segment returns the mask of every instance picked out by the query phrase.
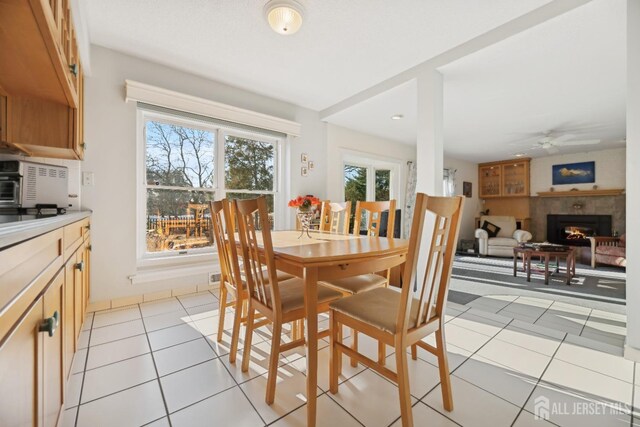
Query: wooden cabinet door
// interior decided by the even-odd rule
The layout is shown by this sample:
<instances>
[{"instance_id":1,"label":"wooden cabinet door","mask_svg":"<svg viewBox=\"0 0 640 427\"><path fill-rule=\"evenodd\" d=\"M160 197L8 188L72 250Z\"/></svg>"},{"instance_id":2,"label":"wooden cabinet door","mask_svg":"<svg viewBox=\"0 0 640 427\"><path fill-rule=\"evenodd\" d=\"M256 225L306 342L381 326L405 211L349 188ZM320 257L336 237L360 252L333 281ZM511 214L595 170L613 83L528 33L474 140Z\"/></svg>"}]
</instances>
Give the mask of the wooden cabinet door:
<instances>
[{"instance_id":1,"label":"wooden cabinet door","mask_svg":"<svg viewBox=\"0 0 640 427\"><path fill-rule=\"evenodd\" d=\"M54 318L57 325L50 335L48 331L42 332L43 342L43 405L44 427L53 427L57 425L63 403L64 387L66 377L64 371L64 331L66 327L64 312L64 283L65 277L64 270L60 270L43 295L44 314L43 319Z\"/></svg>"},{"instance_id":2,"label":"wooden cabinet door","mask_svg":"<svg viewBox=\"0 0 640 427\"><path fill-rule=\"evenodd\" d=\"M84 315L83 306L83 301L85 269L85 253L84 248L82 245L76 253L76 263L74 269L74 310L75 340L79 337L80 332Z\"/></svg>"},{"instance_id":3,"label":"wooden cabinet door","mask_svg":"<svg viewBox=\"0 0 640 427\"><path fill-rule=\"evenodd\" d=\"M86 312L90 297L90 285L91 263L91 244L89 239L85 243L85 257L84 261L85 263L84 270L85 268L84 280L83 287L84 285L83 296L83 307L82 309L83 317Z\"/></svg>"},{"instance_id":4,"label":"wooden cabinet door","mask_svg":"<svg viewBox=\"0 0 640 427\"><path fill-rule=\"evenodd\" d=\"M74 286L75 278L75 268L76 260L74 255L65 264L64 270L65 274L63 318L64 350L65 378L69 378L73 357L76 350L75 321L75 302L74 304L75 294Z\"/></svg>"},{"instance_id":5,"label":"wooden cabinet door","mask_svg":"<svg viewBox=\"0 0 640 427\"><path fill-rule=\"evenodd\" d=\"M41 350L43 336L38 330L43 314L43 298L39 297L25 313L15 327L4 339L0 344L0 426L41 426L42 412L42 377L40 373L42 362L42 354Z\"/></svg>"},{"instance_id":6,"label":"wooden cabinet door","mask_svg":"<svg viewBox=\"0 0 640 427\"><path fill-rule=\"evenodd\" d=\"M80 65L77 85L78 95L78 108L73 110L74 127L73 144L73 149L81 161L84 157L84 153L86 146L84 138L84 77L82 73L82 68Z\"/></svg>"},{"instance_id":7,"label":"wooden cabinet door","mask_svg":"<svg viewBox=\"0 0 640 427\"><path fill-rule=\"evenodd\" d=\"M483 166L479 167L479 195L481 198L494 197L500 197L502 194L502 185L501 178L502 170L501 165L493 165L489 166Z\"/></svg>"}]
</instances>

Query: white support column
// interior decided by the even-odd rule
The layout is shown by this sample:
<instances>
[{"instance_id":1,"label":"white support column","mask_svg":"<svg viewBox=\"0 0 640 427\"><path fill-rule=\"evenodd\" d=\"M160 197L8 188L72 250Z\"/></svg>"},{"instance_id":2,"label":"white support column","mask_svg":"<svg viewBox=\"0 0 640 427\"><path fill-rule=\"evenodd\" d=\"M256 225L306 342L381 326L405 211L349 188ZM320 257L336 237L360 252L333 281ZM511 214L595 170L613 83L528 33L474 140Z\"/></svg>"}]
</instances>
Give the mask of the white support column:
<instances>
[{"instance_id":1,"label":"white support column","mask_svg":"<svg viewBox=\"0 0 640 427\"><path fill-rule=\"evenodd\" d=\"M640 240L640 224L638 220L640 216L640 171L639 167L640 153L640 0L627 0L627 84L626 177L626 227L627 241L626 248L627 268L626 302L627 308L627 338L625 348L625 357L640 362Z\"/></svg>"},{"instance_id":2,"label":"white support column","mask_svg":"<svg viewBox=\"0 0 640 427\"><path fill-rule=\"evenodd\" d=\"M441 73L436 70L431 70L420 75L417 80L418 93L417 100L417 179L416 191L432 195L442 195L443 169L444 165L443 156L443 78Z\"/></svg>"}]
</instances>

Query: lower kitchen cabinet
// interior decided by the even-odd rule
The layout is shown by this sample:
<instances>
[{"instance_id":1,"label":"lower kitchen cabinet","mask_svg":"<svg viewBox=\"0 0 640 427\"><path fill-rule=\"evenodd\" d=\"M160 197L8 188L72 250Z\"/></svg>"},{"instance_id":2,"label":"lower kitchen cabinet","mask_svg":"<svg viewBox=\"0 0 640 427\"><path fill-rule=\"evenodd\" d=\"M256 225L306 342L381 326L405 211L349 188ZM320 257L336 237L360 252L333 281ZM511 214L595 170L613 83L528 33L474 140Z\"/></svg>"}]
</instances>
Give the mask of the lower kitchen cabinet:
<instances>
[{"instance_id":1,"label":"lower kitchen cabinet","mask_svg":"<svg viewBox=\"0 0 640 427\"><path fill-rule=\"evenodd\" d=\"M0 427L33 426L55 427L58 423L65 398L65 388L88 302L89 288L89 243L87 238L68 258L62 266L57 260L48 264L43 271L40 265L30 273L25 271L25 265L36 265L30 259L15 261L16 255L21 253L21 245L34 244L31 240L5 250L0 250L0 265L11 265L8 261L13 260L19 271L0 268L0 281L23 280L27 286L0 310L0 321L4 326L5 335L0 335ZM44 272L52 270L56 272L50 275L47 283L43 284L41 278ZM61 257L65 241L61 238L58 245L58 252ZM17 314L12 307L27 307ZM35 238L44 242L48 241L46 235ZM63 235L58 229L54 237ZM77 228L77 223L68 226Z\"/></svg>"}]
</instances>

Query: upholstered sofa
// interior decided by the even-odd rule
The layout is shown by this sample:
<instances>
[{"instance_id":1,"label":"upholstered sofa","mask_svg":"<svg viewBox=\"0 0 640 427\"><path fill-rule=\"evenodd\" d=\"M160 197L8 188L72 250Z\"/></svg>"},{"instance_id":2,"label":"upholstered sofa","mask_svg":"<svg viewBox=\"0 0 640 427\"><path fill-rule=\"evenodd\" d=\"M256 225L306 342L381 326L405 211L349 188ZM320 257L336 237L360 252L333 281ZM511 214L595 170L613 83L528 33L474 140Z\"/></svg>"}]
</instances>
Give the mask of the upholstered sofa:
<instances>
[{"instance_id":1,"label":"upholstered sofa","mask_svg":"<svg viewBox=\"0 0 640 427\"><path fill-rule=\"evenodd\" d=\"M532 234L527 231L517 229L515 217L509 216L480 216L480 226L483 227L485 221L499 228L495 237L491 237L488 230L481 228L476 229L475 236L478 240L479 246L479 254L482 256L490 256L513 257L513 250L519 243L526 242L532 239Z\"/></svg>"},{"instance_id":2,"label":"upholstered sofa","mask_svg":"<svg viewBox=\"0 0 640 427\"><path fill-rule=\"evenodd\" d=\"M590 237L591 245L591 267L595 269L597 264L603 264L624 267L626 267L626 234L619 237Z\"/></svg>"}]
</instances>

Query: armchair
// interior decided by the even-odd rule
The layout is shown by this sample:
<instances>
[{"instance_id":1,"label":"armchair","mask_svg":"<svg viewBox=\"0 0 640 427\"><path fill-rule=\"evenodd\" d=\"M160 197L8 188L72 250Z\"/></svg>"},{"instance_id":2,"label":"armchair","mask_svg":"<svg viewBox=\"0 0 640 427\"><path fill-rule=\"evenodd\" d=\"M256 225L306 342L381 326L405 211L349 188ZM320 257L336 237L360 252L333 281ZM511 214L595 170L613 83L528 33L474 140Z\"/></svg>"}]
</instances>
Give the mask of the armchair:
<instances>
[{"instance_id":1,"label":"armchair","mask_svg":"<svg viewBox=\"0 0 640 427\"><path fill-rule=\"evenodd\" d=\"M475 236L478 240L479 244L479 254L482 256L492 256L513 257L513 250L519 243L526 242L532 239L532 234L527 231L517 229L515 217L509 216L480 216L480 222L481 226L487 221L501 228L495 237L489 237L489 233L485 230L481 228L476 229Z\"/></svg>"},{"instance_id":2,"label":"armchair","mask_svg":"<svg viewBox=\"0 0 640 427\"><path fill-rule=\"evenodd\" d=\"M596 268L597 263L623 267L626 267L626 235L622 235L621 237L590 237L591 247L591 264L592 268Z\"/></svg>"}]
</instances>

